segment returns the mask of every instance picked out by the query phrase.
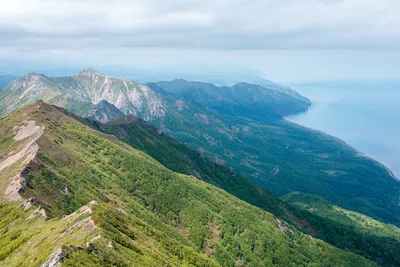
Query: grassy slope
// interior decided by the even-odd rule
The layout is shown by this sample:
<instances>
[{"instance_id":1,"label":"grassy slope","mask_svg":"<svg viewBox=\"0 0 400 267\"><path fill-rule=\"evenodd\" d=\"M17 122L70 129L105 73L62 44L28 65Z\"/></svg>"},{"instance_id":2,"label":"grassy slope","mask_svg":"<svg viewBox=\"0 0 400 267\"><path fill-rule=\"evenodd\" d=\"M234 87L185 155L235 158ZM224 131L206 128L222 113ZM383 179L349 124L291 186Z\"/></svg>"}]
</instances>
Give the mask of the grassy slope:
<instances>
[{"instance_id":1,"label":"grassy slope","mask_svg":"<svg viewBox=\"0 0 400 267\"><path fill-rule=\"evenodd\" d=\"M199 179L223 189L233 195L254 205L263 207L267 198L266 195L270 195L270 193L255 186L250 183L238 174L233 173L231 170L224 166L216 163L203 156L198 152L177 141L161 132L157 131L152 125L140 119L129 116L104 125L93 122L96 128L103 132L112 134L131 146L148 154L168 168L176 172L195 176Z\"/></svg>"},{"instance_id":2,"label":"grassy slope","mask_svg":"<svg viewBox=\"0 0 400 267\"><path fill-rule=\"evenodd\" d=\"M372 231L368 232L361 231L357 228L345 228L333 218L328 218L294 206L288 205L270 193L255 186L238 174L232 172L226 167L217 164L204 157L198 152L191 149L181 143L158 131L149 124L135 117L125 117L105 125L80 119L85 123L94 128L116 136L133 147L141 150L153 157L168 168L176 172L194 175L203 180L225 190L231 194L251 204L262 208L283 219L303 232L324 240L338 247L361 255L386 266L396 266L400 264L400 258L399 241L390 238L386 240L391 242L382 242L381 236ZM390 227L399 230L394 225Z\"/></svg>"},{"instance_id":3,"label":"grassy slope","mask_svg":"<svg viewBox=\"0 0 400 267\"><path fill-rule=\"evenodd\" d=\"M2 209L8 209L14 212L3 212L0 221L0 240L17 240L9 234L25 224L33 228L41 226L47 231L63 231L55 225L61 222L60 216L70 213L92 200L97 200L99 204L93 206L92 218L102 237L89 246L81 249L66 247L69 256L63 263L67 266L108 265L131 266L177 265L218 266L250 265L255 266L275 265L286 266L293 264L305 266L369 266L374 264L358 256L341 251L319 240L311 238L281 223L281 230L276 219L270 214L246 203L213 186L190 176L174 173L146 155L109 136L101 134L66 116L53 107L40 103L41 109L34 105L0 121L2 131L9 131L19 123L23 114L27 113L47 129L38 142L40 150L35 160L28 167L30 171L28 179L31 188L27 188L24 197L35 197L46 210L51 219L39 224L37 218L29 221L10 218L14 213L18 219L26 215L18 215L21 208L11 203L2 203ZM8 250L3 246L0 253L11 266L21 259L19 253L31 249L32 243L54 238L34 230L19 232L18 239L26 242L17 242ZM46 247L32 255L28 253L30 261L23 261L22 265L30 266L37 261L36 255L44 255L59 245L51 242ZM117 250L106 247L109 239L115 243ZM1 135L1 143L9 143L10 136ZM6 220L15 221L15 225L7 225Z\"/></svg>"}]
</instances>

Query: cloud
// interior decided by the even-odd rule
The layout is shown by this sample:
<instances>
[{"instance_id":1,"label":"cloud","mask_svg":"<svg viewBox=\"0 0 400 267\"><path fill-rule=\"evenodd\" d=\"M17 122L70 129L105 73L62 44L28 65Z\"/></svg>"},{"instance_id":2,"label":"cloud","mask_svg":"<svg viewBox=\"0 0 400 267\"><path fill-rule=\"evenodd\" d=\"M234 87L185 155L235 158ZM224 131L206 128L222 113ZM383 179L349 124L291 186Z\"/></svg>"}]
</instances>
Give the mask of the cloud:
<instances>
[{"instance_id":1,"label":"cloud","mask_svg":"<svg viewBox=\"0 0 400 267\"><path fill-rule=\"evenodd\" d=\"M272 80L290 82L309 80L350 79L398 79L400 64L400 2L396 0L208 0L112 0L2 0L0 12L0 72L21 75L26 72L39 72L51 69L77 69L87 67L131 73L138 69L172 68L185 71L203 64L212 75L223 70L231 71L233 67L246 67L259 70ZM212 69L209 64L221 64Z\"/></svg>"},{"instance_id":2,"label":"cloud","mask_svg":"<svg viewBox=\"0 0 400 267\"><path fill-rule=\"evenodd\" d=\"M44 0L14 0L2 3L0 14L0 46L6 47L11 46L27 50L65 49L70 50L86 48L145 47L220 49L311 49L320 48L324 49L347 48L400 48L400 2L396 0L258 0L185 0L169 1L159 0L133 1L117 0L113 1L99 0L95 1L61 0L56 1Z\"/></svg>"}]
</instances>

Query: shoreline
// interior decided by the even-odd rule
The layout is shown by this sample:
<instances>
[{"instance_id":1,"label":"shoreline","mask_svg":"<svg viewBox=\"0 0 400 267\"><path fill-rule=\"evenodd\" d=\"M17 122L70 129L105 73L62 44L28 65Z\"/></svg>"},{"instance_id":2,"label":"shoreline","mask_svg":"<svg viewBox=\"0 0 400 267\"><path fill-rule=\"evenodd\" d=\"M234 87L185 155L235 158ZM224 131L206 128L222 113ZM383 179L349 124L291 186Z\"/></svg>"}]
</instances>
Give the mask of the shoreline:
<instances>
[{"instance_id":1,"label":"shoreline","mask_svg":"<svg viewBox=\"0 0 400 267\"><path fill-rule=\"evenodd\" d=\"M395 180L400 182L400 177L397 177L391 169L385 165L385 163L380 161L380 160L359 150L340 138L341 137L334 136L326 132L306 126L292 120L288 119L288 117L294 116L302 114L306 114L308 112L314 107L317 105L313 103L312 102L311 108L306 111L299 113L294 114L284 117L283 120L289 123L295 124L296 126L308 129L330 137L334 139L349 148L353 150L364 157L370 159L370 160L375 162L380 166L386 170L390 176L391 177Z\"/></svg>"}]
</instances>

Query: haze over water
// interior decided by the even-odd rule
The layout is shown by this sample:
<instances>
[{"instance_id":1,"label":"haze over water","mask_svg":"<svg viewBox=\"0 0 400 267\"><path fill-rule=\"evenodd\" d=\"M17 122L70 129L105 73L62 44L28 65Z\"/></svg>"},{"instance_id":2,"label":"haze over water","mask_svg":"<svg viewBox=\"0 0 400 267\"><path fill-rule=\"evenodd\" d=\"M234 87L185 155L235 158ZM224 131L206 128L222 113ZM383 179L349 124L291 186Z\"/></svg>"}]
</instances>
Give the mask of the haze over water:
<instances>
[{"instance_id":1,"label":"haze over water","mask_svg":"<svg viewBox=\"0 0 400 267\"><path fill-rule=\"evenodd\" d=\"M311 100L313 104L309 111L304 113L288 117L287 119L304 126L322 131L328 134L338 137L361 152L381 162L393 172L400 179L400 85L395 86L390 84L380 85L361 85L350 84L344 85L336 84L322 83L320 84L315 84L292 86L297 91Z\"/></svg>"}]
</instances>

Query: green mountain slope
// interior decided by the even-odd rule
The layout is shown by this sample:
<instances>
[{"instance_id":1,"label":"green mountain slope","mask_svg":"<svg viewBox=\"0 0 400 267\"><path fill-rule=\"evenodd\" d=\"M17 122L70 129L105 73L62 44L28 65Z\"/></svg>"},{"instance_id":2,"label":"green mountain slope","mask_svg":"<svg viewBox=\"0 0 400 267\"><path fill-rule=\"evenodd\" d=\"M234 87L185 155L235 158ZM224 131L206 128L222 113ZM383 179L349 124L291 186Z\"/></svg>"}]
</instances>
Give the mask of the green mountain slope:
<instances>
[{"instance_id":1,"label":"green mountain slope","mask_svg":"<svg viewBox=\"0 0 400 267\"><path fill-rule=\"evenodd\" d=\"M332 204L320 197L297 192L293 192L281 198L295 207L309 212L316 215L320 218L325 218L329 221L335 222L336 227L340 227L343 232L354 233L352 238L355 242L354 245L361 244L365 245L363 250L368 254L380 255L376 262L383 266L398 266L400 263L400 229L393 225L388 225L356 212L347 210ZM340 243L344 241L342 237L336 235L331 237L325 236L324 239L330 241L334 240L332 244L340 247ZM363 237L361 239L353 238L358 235Z\"/></svg>"},{"instance_id":2,"label":"green mountain slope","mask_svg":"<svg viewBox=\"0 0 400 267\"><path fill-rule=\"evenodd\" d=\"M378 233L376 234L372 231L365 232L363 227L345 227L332 218L328 218L288 204L277 198L269 192L255 186L238 174L233 172L226 167L215 163L195 151L176 141L137 117L128 116L104 125L96 122L82 121L90 126L105 133L110 133L132 146L145 152L170 169L177 172L196 176L200 179L215 185L233 195L251 204L270 212L279 218L289 223L301 231L323 240L337 247L359 254L384 266L396 266L400 264L400 242L391 236L385 239ZM386 226L390 228L398 230L396 226ZM337 216L343 216L339 212ZM381 223L382 227L386 225Z\"/></svg>"},{"instance_id":3,"label":"green mountain slope","mask_svg":"<svg viewBox=\"0 0 400 267\"><path fill-rule=\"evenodd\" d=\"M362 214L344 209L332 204L320 197L297 192L294 192L282 197L282 199L289 203L302 209L307 210L312 213L330 219L339 223L343 226L352 227L361 231L367 234L383 237L389 237L400 241L400 229L393 225L389 225L373 219ZM400 259L400 254L397 255Z\"/></svg>"},{"instance_id":4,"label":"green mountain slope","mask_svg":"<svg viewBox=\"0 0 400 267\"><path fill-rule=\"evenodd\" d=\"M238 174L233 172L225 166L218 164L201 155L201 153L190 148L159 131L150 124L134 116L127 116L110 122L106 124L101 124L94 122L92 124L97 130L114 135L124 142L135 148L140 150L151 156L165 166L173 171L194 176L201 180L214 185L226 191L251 204L261 207L266 207L267 194L271 196L270 199L274 202L279 201L276 199L272 199L272 194L255 186ZM275 203L268 206L273 207Z\"/></svg>"},{"instance_id":5,"label":"green mountain slope","mask_svg":"<svg viewBox=\"0 0 400 267\"><path fill-rule=\"evenodd\" d=\"M160 88L180 96L187 101L202 105L202 106L216 110L220 113L237 116L245 116L249 118L267 119L276 118L280 118L292 114L307 110L311 103L305 98L299 98L279 91L266 88L259 85L244 83L239 83L229 87L225 86L220 87L212 84L200 82L191 82L183 80L175 80L171 82L166 81L149 84L152 89Z\"/></svg>"},{"instance_id":6,"label":"green mountain slope","mask_svg":"<svg viewBox=\"0 0 400 267\"><path fill-rule=\"evenodd\" d=\"M158 266L162 265L181 266L185 265L206 266L258 266L273 265L286 266L294 264L304 266L374 266L374 264L355 254L344 252L321 241L300 233L269 213L248 204L217 188L193 177L172 172L144 153L134 149L111 136L100 133L65 115L62 110L39 102L0 120L1 173L0 240L4 245L0 247L0 261L7 266L37 266L47 261L60 261L66 266Z\"/></svg>"},{"instance_id":7,"label":"green mountain slope","mask_svg":"<svg viewBox=\"0 0 400 267\"><path fill-rule=\"evenodd\" d=\"M364 156L338 139L314 130L308 129L281 119L261 118L254 116L249 117L239 111L234 114L229 112L221 112L220 108L208 105L206 93L199 99L184 94L172 95L157 84L149 86L169 99L169 103L174 103L163 118L152 121L155 126L180 141L242 174L253 183L280 196L296 191L319 195L331 202L344 208L357 211L380 220L400 225L400 209L398 202L400 184L385 167L376 161ZM167 87L173 87L175 82L170 82ZM178 82L179 91L184 91ZM202 84L196 83L197 87ZM160 85L165 86L165 82ZM203 92L209 90L205 88Z\"/></svg>"}]
</instances>

